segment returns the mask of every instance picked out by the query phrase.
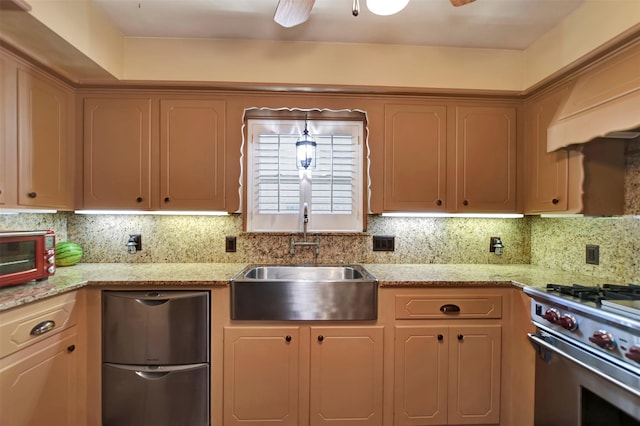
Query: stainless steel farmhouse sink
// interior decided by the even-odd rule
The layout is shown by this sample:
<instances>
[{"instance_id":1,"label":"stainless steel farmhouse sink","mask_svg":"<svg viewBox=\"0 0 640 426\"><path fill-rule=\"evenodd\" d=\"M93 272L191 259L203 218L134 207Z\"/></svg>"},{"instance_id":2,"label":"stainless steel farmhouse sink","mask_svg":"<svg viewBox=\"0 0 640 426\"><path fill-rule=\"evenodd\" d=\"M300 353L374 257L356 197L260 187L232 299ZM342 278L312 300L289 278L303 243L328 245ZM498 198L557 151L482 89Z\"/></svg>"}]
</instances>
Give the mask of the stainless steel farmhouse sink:
<instances>
[{"instance_id":1,"label":"stainless steel farmhouse sink","mask_svg":"<svg viewBox=\"0 0 640 426\"><path fill-rule=\"evenodd\" d=\"M332 320L342 321L373 320L377 319L377 279L360 265L272 265L268 266L247 266L231 280L231 320L295 321Z\"/></svg>"}]
</instances>

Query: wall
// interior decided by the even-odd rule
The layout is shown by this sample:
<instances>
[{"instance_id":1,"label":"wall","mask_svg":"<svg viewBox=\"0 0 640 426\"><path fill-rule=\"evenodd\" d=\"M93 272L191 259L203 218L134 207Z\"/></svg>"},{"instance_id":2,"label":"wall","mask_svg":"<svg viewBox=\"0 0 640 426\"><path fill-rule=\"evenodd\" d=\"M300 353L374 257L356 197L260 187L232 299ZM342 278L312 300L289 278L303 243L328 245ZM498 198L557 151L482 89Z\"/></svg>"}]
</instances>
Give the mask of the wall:
<instances>
[{"instance_id":1,"label":"wall","mask_svg":"<svg viewBox=\"0 0 640 426\"><path fill-rule=\"evenodd\" d=\"M627 146L627 163L625 179L625 216L610 218L531 218L531 263L548 267L583 273L604 278L614 277L623 282L640 283L640 142L629 142ZM585 263L585 244L595 244L600 246L600 265L590 265Z\"/></svg>"},{"instance_id":2,"label":"wall","mask_svg":"<svg viewBox=\"0 0 640 426\"><path fill-rule=\"evenodd\" d=\"M407 218L393 218L369 216L368 232L364 234L336 235L322 235L318 263L356 262L361 263L482 263L531 264L588 274L615 281L640 283L640 143L630 142L627 149L627 168L625 186L627 215L614 218L551 218L529 217L521 219ZM77 215L70 213L51 214L0 214L0 229L55 229L60 241L70 240L80 243L85 249L84 262L236 262L259 263L309 263L315 260L308 248L293 256L289 254L290 234L275 235L242 233L242 216L149 216ZM372 235L396 235L396 250L392 252L372 252ZM142 233L143 251L133 255L127 254L125 244L130 233ZM585 265L585 244L600 245L600 265ZM488 252L490 236L500 236L506 247L504 256L499 257ZM225 253L225 236L238 236L237 253Z\"/></svg>"}]
</instances>

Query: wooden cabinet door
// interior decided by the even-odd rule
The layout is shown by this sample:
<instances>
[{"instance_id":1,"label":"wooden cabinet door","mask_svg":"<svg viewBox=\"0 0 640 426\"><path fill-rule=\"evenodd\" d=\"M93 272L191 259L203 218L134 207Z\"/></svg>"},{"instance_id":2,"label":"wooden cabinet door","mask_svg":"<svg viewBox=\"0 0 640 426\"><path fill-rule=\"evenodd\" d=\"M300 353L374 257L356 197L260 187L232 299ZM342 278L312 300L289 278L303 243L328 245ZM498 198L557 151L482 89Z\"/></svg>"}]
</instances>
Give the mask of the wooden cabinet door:
<instances>
[{"instance_id":1,"label":"wooden cabinet door","mask_svg":"<svg viewBox=\"0 0 640 426\"><path fill-rule=\"evenodd\" d=\"M75 334L61 333L0 360L0 424L15 426L73 426L77 424L77 366L79 362L73 346L77 340Z\"/></svg>"},{"instance_id":2,"label":"wooden cabinet door","mask_svg":"<svg viewBox=\"0 0 640 426\"><path fill-rule=\"evenodd\" d=\"M447 206L446 199L446 106L402 105L385 105L384 162L384 188L383 207L385 211L445 211Z\"/></svg>"},{"instance_id":3,"label":"wooden cabinet door","mask_svg":"<svg viewBox=\"0 0 640 426\"><path fill-rule=\"evenodd\" d=\"M147 98L86 98L84 104L84 209L137 209L142 210L151 208L152 182L152 100Z\"/></svg>"},{"instance_id":4,"label":"wooden cabinet door","mask_svg":"<svg viewBox=\"0 0 640 426\"><path fill-rule=\"evenodd\" d=\"M564 86L527 106L525 127L526 149L525 167L526 173L526 184L525 213L556 212L566 211L568 207L569 150L564 149L552 152L547 152L547 130L561 102L568 92L568 87Z\"/></svg>"},{"instance_id":5,"label":"wooden cabinet door","mask_svg":"<svg viewBox=\"0 0 640 426\"><path fill-rule=\"evenodd\" d=\"M226 327L224 331L224 370L223 385L224 403L224 426L241 425L274 425L299 426L299 361L301 344L298 327Z\"/></svg>"},{"instance_id":6,"label":"wooden cabinet door","mask_svg":"<svg viewBox=\"0 0 640 426\"><path fill-rule=\"evenodd\" d=\"M16 124L17 120L15 107L17 102L16 75L15 63L0 55L0 206L15 206L17 197L15 193L17 181L17 174L16 165L17 151Z\"/></svg>"},{"instance_id":7,"label":"wooden cabinet door","mask_svg":"<svg viewBox=\"0 0 640 426\"><path fill-rule=\"evenodd\" d=\"M368 327L348 327L311 327L310 376L310 415L309 424L313 426L330 424L378 426L382 424L383 370L383 327L374 326Z\"/></svg>"},{"instance_id":8,"label":"wooden cabinet door","mask_svg":"<svg viewBox=\"0 0 640 426\"><path fill-rule=\"evenodd\" d=\"M73 191L70 185L72 178L70 167L72 163L68 158L73 136L72 119L73 98L70 92L38 75L25 69L18 69L18 204L22 206L73 209L72 195Z\"/></svg>"},{"instance_id":9,"label":"wooden cabinet door","mask_svg":"<svg viewBox=\"0 0 640 426\"><path fill-rule=\"evenodd\" d=\"M221 100L161 100L160 163L161 182L160 187L160 208L171 210L223 210L225 206L224 192L225 170L224 166L225 122L225 102Z\"/></svg>"},{"instance_id":10,"label":"wooden cabinet door","mask_svg":"<svg viewBox=\"0 0 640 426\"><path fill-rule=\"evenodd\" d=\"M394 422L394 426L429 425L447 425L448 367L449 361L448 357L449 335L448 328L441 326L395 326Z\"/></svg>"},{"instance_id":11,"label":"wooden cabinet door","mask_svg":"<svg viewBox=\"0 0 640 426\"><path fill-rule=\"evenodd\" d=\"M450 326L449 331L450 337L449 348L450 353L449 374L448 411L448 424L499 424L500 409L501 325L470 326Z\"/></svg>"},{"instance_id":12,"label":"wooden cabinet door","mask_svg":"<svg viewBox=\"0 0 640 426\"><path fill-rule=\"evenodd\" d=\"M452 179L455 183L455 212L485 212L489 213L516 212L516 107L460 106L455 108L455 128L452 134L455 165L452 170L453 174Z\"/></svg>"}]
</instances>

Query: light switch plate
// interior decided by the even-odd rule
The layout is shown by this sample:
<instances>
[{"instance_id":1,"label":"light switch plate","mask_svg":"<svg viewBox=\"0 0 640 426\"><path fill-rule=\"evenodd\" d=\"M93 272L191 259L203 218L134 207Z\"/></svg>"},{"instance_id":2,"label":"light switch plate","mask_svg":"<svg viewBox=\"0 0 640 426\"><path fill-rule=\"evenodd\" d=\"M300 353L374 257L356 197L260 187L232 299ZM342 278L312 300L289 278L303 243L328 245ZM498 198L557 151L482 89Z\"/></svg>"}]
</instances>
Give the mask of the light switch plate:
<instances>
[{"instance_id":1,"label":"light switch plate","mask_svg":"<svg viewBox=\"0 0 640 426\"><path fill-rule=\"evenodd\" d=\"M587 244L586 247L586 263L588 264L599 265L599 247L600 246L596 245Z\"/></svg>"},{"instance_id":2,"label":"light switch plate","mask_svg":"<svg viewBox=\"0 0 640 426\"><path fill-rule=\"evenodd\" d=\"M373 251L395 251L395 236L373 236Z\"/></svg>"}]
</instances>

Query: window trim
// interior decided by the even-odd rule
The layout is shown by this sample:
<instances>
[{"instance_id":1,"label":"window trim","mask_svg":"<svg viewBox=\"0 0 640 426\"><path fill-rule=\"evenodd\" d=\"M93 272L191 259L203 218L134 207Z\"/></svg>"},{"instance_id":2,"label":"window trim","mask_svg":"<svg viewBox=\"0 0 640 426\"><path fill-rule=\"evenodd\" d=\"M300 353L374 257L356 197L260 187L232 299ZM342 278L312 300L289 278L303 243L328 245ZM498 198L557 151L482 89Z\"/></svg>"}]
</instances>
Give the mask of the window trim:
<instances>
[{"instance_id":1,"label":"window trim","mask_svg":"<svg viewBox=\"0 0 640 426\"><path fill-rule=\"evenodd\" d=\"M282 226L272 223L267 226L256 226L250 212L253 207L253 200L248 193L249 183L253 176L251 168L251 144L249 124L249 120L293 120L300 121L303 127L305 115L309 114L309 121L329 120L334 121L358 121L361 125L361 131L358 135L358 142L359 148L357 152L359 173L361 182L355 193L357 198L353 205L357 220L356 224L347 228L343 227L327 226L326 221L321 213L316 213L309 222L307 231L317 233L346 233L363 232L366 226L366 215L369 211L371 193L370 182L370 157L368 120L366 111L358 110L305 109L293 108L283 108L277 109L262 107L251 107L244 110L242 123L241 166L240 186L239 193L241 201L239 213L245 212L244 227L247 232L267 233L302 232L302 214L295 214L299 218L291 227L293 215L282 214L279 216L290 216L286 218L288 226Z\"/></svg>"}]
</instances>

